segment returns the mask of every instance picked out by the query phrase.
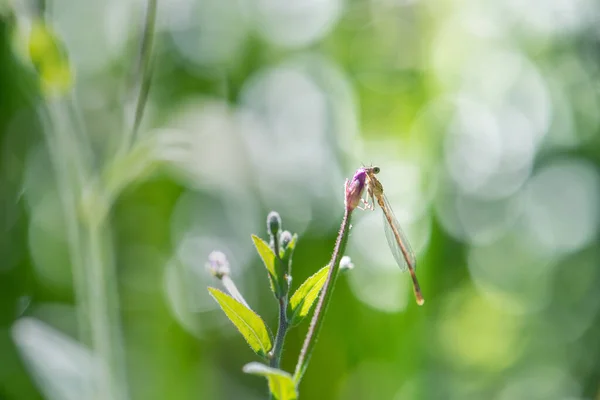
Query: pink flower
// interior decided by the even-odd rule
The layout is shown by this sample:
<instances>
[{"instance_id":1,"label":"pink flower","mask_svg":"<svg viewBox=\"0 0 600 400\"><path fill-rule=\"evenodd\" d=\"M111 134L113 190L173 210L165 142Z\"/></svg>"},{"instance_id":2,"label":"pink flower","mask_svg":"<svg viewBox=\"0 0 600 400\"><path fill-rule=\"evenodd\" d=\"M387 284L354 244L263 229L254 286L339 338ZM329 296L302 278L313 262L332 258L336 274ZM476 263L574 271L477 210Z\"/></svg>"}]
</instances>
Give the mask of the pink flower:
<instances>
[{"instance_id":1,"label":"pink flower","mask_svg":"<svg viewBox=\"0 0 600 400\"><path fill-rule=\"evenodd\" d=\"M355 173L351 181L346 180L345 189L345 204L347 209L351 211L355 209L358 205L362 196L362 193L365 187L366 177L366 172L364 168L359 168Z\"/></svg>"}]
</instances>

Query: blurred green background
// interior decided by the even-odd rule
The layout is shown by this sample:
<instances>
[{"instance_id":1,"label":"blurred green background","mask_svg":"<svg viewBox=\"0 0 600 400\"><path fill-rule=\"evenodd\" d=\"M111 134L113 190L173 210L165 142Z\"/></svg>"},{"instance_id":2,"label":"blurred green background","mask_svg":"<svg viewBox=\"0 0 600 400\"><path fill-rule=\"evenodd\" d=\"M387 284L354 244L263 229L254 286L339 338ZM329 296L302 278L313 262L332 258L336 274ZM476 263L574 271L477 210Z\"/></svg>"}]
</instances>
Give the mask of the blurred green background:
<instances>
[{"instance_id":1,"label":"blurred green background","mask_svg":"<svg viewBox=\"0 0 600 400\"><path fill-rule=\"evenodd\" d=\"M141 127L132 134L140 72L137 68L147 3L138 0L0 1L0 399L266 399L265 380L241 373L243 365L257 358L205 290L220 283L204 269L210 251L223 250L231 264L233 278L252 307L276 330L277 310L264 269L249 237L253 232L266 239L266 214L278 210L285 228L300 235L292 269L295 286L328 262L343 212L343 181L363 163L381 166L380 180L416 252L425 306L415 306L408 276L399 271L386 244L380 212L356 212L347 251L356 268L339 279L314 356L299 390L301 399L536 399L600 399L600 173L600 3L593 0L500 1L486 0L159 0L155 30L152 84ZM282 368L292 372L308 323L288 334Z\"/></svg>"}]
</instances>

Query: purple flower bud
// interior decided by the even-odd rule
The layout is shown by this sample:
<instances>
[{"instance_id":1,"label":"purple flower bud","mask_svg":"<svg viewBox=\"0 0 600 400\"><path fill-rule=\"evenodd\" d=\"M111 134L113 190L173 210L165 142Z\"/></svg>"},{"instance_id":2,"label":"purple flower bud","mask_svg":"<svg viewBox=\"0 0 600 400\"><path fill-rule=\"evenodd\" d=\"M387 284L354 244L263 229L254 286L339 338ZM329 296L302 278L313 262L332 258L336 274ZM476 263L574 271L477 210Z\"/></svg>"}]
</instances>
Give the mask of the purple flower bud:
<instances>
[{"instance_id":1,"label":"purple flower bud","mask_svg":"<svg viewBox=\"0 0 600 400\"><path fill-rule=\"evenodd\" d=\"M346 180L345 193L345 205L348 210L352 210L357 207L359 203L362 196L362 193L365 187L366 177L366 172L363 168L359 168L355 173L351 181Z\"/></svg>"},{"instance_id":2,"label":"purple flower bud","mask_svg":"<svg viewBox=\"0 0 600 400\"><path fill-rule=\"evenodd\" d=\"M283 231L280 237L280 240L281 246L284 250L288 246L292 239L292 234L288 231Z\"/></svg>"},{"instance_id":3,"label":"purple flower bud","mask_svg":"<svg viewBox=\"0 0 600 400\"><path fill-rule=\"evenodd\" d=\"M209 254L208 259L206 266L207 270L213 275L219 279L230 274L230 269L228 261L224 253L218 251L214 251Z\"/></svg>"}]
</instances>

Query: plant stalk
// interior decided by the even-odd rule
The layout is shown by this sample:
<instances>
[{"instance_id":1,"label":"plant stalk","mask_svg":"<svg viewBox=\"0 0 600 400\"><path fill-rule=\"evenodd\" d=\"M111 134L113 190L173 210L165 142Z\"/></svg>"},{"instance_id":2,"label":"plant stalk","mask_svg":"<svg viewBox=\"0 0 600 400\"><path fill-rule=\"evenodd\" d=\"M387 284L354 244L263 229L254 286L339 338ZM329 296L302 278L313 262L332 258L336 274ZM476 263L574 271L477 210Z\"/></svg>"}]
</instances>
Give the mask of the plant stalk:
<instances>
[{"instance_id":1,"label":"plant stalk","mask_svg":"<svg viewBox=\"0 0 600 400\"><path fill-rule=\"evenodd\" d=\"M84 233L85 237L84 250L87 272L86 280L90 323L94 348L102 361L106 376L99 376L98 383L106 382L106 388L96 388L101 393L109 394L111 399L119 400L127 398L127 394L123 352L118 311L118 295L115 283L115 274L109 228L103 220L96 224L84 224Z\"/></svg>"},{"instance_id":2,"label":"plant stalk","mask_svg":"<svg viewBox=\"0 0 600 400\"><path fill-rule=\"evenodd\" d=\"M279 324L274 346L273 352L273 356L270 361L270 366L275 368L279 368L280 366L285 338L289 327L288 323L286 310L287 308L287 296L279 299Z\"/></svg>"},{"instance_id":3,"label":"plant stalk","mask_svg":"<svg viewBox=\"0 0 600 400\"><path fill-rule=\"evenodd\" d=\"M322 326L327 308L331 299L333 290L340 268L340 261L345 250L349 235L351 215L353 210L351 207L346 207L345 212L330 263L330 269L327 278L320 295L308 332L301 350L294 374L294 380L297 386L299 384L306 370L316 343L319 332Z\"/></svg>"},{"instance_id":4,"label":"plant stalk","mask_svg":"<svg viewBox=\"0 0 600 400\"><path fill-rule=\"evenodd\" d=\"M72 104L64 100L48 99L43 115L47 120L46 137L51 158L56 175L66 228L74 279L74 284L77 302L77 314L81 339L89 348L101 368L95 370L86 392L86 397L92 399L127 399L127 394L120 341L119 322L117 318L117 294L111 279L114 272L112 261L111 244L107 237L109 229L105 224L106 216L102 193L95 189L90 167L82 156L88 150L84 141L78 139L76 124L69 109Z\"/></svg>"}]
</instances>

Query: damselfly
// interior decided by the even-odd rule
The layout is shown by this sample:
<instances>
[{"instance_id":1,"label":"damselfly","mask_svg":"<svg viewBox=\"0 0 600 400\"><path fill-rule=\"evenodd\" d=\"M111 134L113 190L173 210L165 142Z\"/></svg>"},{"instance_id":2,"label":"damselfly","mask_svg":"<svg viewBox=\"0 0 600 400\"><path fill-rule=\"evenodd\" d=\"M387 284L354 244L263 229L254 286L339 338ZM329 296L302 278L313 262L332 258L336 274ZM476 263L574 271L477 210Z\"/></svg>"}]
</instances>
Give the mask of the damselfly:
<instances>
[{"instance_id":1,"label":"damselfly","mask_svg":"<svg viewBox=\"0 0 600 400\"><path fill-rule=\"evenodd\" d=\"M383 191L383 187L379 180L374 176L380 172L380 167L362 167L366 174L367 190L366 199L362 199L366 209L374 210L375 199L383 212L384 228L387 242L396 261L402 271L408 270L412 279L413 286L417 304L422 305L424 301L416 275L416 258L414 253L410 246L406 236L402 230ZM371 203L368 202L370 197Z\"/></svg>"}]
</instances>

